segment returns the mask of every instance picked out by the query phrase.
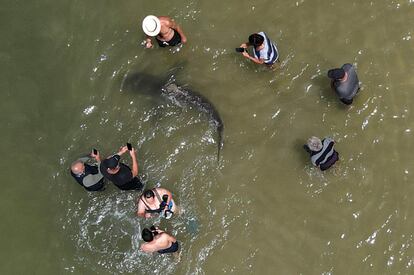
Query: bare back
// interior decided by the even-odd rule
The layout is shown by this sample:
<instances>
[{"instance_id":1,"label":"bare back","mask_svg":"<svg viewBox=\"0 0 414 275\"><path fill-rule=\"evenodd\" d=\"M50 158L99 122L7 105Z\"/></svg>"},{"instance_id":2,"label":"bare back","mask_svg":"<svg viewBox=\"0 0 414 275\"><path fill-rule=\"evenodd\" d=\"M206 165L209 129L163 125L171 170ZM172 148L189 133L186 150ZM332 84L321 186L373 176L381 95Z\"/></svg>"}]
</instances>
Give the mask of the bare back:
<instances>
[{"instance_id":1,"label":"bare back","mask_svg":"<svg viewBox=\"0 0 414 275\"><path fill-rule=\"evenodd\" d=\"M176 241L177 240L173 237L164 232L162 232L154 237L154 240L150 242L142 244L140 248L143 252L151 253L154 252L171 247L172 243Z\"/></svg>"},{"instance_id":2,"label":"bare back","mask_svg":"<svg viewBox=\"0 0 414 275\"><path fill-rule=\"evenodd\" d=\"M173 38L174 34L175 23L171 18L164 16L160 16L158 17L161 23L161 27L160 32L157 37L159 40L164 41L169 41Z\"/></svg>"}]
</instances>

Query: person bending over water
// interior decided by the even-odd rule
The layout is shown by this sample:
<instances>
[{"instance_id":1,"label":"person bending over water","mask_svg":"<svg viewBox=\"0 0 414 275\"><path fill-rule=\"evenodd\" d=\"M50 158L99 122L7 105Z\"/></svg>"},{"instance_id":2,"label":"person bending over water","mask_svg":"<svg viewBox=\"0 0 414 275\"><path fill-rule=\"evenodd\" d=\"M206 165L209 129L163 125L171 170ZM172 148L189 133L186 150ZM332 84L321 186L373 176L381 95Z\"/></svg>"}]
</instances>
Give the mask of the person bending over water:
<instances>
[{"instance_id":1,"label":"person bending over water","mask_svg":"<svg viewBox=\"0 0 414 275\"><path fill-rule=\"evenodd\" d=\"M157 252L161 254L178 252L179 246L178 242L175 238L163 231L153 226L149 229L145 227L142 231L142 238L145 242L139 247L143 252L150 253Z\"/></svg>"},{"instance_id":2,"label":"person bending over water","mask_svg":"<svg viewBox=\"0 0 414 275\"><path fill-rule=\"evenodd\" d=\"M140 217L150 218L155 214L161 214L168 219L171 218L172 214L177 212L177 207L174 202L172 198L172 193L166 189L162 188L154 188L150 190L145 190L138 200L137 215Z\"/></svg>"},{"instance_id":3,"label":"person bending over water","mask_svg":"<svg viewBox=\"0 0 414 275\"><path fill-rule=\"evenodd\" d=\"M240 45L240 48L235 49L238 51L245 57L249 59L258 64L265 64L271 66L278 61L279 57L278 50L275 43L270 40L267 35L263 32L258 32L260 33L255 33L249 36L249 41ZM253 56L250 56L247 50L247 46L253 46Z\"/></svg>"},{"instance_id":4,"label":"person bending over water","mask_svg":"<svg viewBox=\"0 0 414 275\"><path fill-rule=\"evenodd\" d=\"M128 150L127 146L123 146L118 153L109 157L102 162L101 161L100 170L104 177L114 183L119 189L124 190L131 190L135 189L142 190L143 185L137 176L138 176L138 163L136 157L136 152L134 148L131 148L131 150ZM121 155L128 151L132 160L132 171L126 164L120 163Z\"/></svg>"},{"instance_id":5,"label":"person bending over water","mask_svg":"<svg viewBox=\"0 0 414 275\"><path fill-rule=\"evenodd\" d=\"M89 159L94 158L97 162L98 167L101 161L99 152L94 149L90 156L83 157L79 159L72 163L71 168L71 174L74 179L82 186L88 191L98 191L103 190L104 186L104 178L96 165L90 165L86 163Z\"/></svg>"},{"instance_id":6,"label":"person bending over water","mask_svg":"<svg viewBox=\"0 0 414 275\"><path fill-rule=\"evenodd\" d=\"M332 69L328 71L328 76L331 80L331 86L344 104L349 105L353 103L353 97L355 97L358 92L360 88L359 84L359 80L353 65L347 63L340 68Z\"/></svg>"},{"instance_id":7,"label":"person bending over water","mask_svg":"<svg viewBox=\"0 0 414 275\"><path fill-rule=\"evenodd\" d=\"M316 137L310 137L306 145L304 145L304 149L310 154L312 164L318 167L323 171L331 167L339 158L339 154L333 149L334 145L334 140L328 137L323 139L322 141Z\"/></svg>"},{"instance_id":8,"label":"person bending over water","mask_svg":"<svg viewBox=\"0 0 414 275\"><path fill-rule=\"evenodd\" d=\"M186 43L187 39L183 32L181 28L174 20L169 17L163 16L158 17L153 15L149 15L144 18L142 24L142 28L147 36L145 43L146 48L150 48L153 46L151 38L155 37L160 47L175 46L181 43Z\"/></svg>"}]
</instances>

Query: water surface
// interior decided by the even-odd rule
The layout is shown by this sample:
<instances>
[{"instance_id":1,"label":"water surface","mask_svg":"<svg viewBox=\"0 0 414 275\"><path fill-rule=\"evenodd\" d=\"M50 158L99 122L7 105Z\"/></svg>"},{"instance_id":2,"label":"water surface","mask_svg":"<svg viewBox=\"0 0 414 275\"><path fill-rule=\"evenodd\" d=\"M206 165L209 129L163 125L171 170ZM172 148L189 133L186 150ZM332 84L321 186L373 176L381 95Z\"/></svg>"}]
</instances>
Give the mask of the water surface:
<instances>
[{"instance_id":1,"label":"water surface","mask_svg":"<svg viewBox=\"0 0 414 275\"><path fill-rule=\"evenodd\" d=\"M236 1L59 1L42 0L34 3L18 1L3 4L0 47L2 100L0 119L3 131L0 165L5 185L1 196L2 274L116 274L123 273L146 274L161 273L176 274L412 274L414 260L412 198L414 189L410 180L414 159L410 153L413 124L410 109L414 85L413 64L414 3L410 0L400 1ZM111 185L102 193L87 193L72 180L67 170L72 161L97 146L104 155L112 154L127 140L137 147L140 172L148 187L162 186L171 190L184 213L170 221L155 219L144 221L134 216L137 192L121 192ZM215 133L204 116L192 108L180 108L159 95L157 85L165 83L172 76L179 85L198 92L214 103L224 122L224 144L221 161L217 167ZM175 49L143 49L140 22L146 14L169 15L182 26L188 37L188 44ZM255 65L233 51L255 31L264 31L277 42L281 57L280 67L273 71ZM355 64L363 88L350 107L342 105L329 88L326 71L347 62ZM180 257L145 255L139 251L141 229L155 222L176 236L183 246ZM310 135L334 137L341 160L332 170L323 173L312 167L301 146ZM127 86L126 79L145 74L141 85Z\"/></svg>"}]
</instances>

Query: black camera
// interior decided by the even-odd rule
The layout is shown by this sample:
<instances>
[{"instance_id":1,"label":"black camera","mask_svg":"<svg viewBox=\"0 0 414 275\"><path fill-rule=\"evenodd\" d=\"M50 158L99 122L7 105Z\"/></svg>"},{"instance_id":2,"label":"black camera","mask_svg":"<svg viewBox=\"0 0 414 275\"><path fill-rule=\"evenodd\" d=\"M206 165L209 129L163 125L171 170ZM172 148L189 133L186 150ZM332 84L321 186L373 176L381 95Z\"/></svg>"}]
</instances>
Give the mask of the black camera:
<instances>
[{"instance_id":1,"label":"black camera","mask_svg":"<svg viewBox=\"0 0 414 275\"><path fill-rule=\"evenodd\" d=\"M163 211L167 205L168 200L168 196L166 193L164 196L163 194L162 200L159 207L160 210Z\"/></svg>"},{"instance_id":2,"label":"black camera","mask_svg":"<svg viewBox=\"0 0 414 275\"><path fill-rule=\"evenodd\" d=\"M150 229L154 236L159 234L158 233L158 232L155 226L154 225L150 227Z\"/></svg>"}]
</instances>

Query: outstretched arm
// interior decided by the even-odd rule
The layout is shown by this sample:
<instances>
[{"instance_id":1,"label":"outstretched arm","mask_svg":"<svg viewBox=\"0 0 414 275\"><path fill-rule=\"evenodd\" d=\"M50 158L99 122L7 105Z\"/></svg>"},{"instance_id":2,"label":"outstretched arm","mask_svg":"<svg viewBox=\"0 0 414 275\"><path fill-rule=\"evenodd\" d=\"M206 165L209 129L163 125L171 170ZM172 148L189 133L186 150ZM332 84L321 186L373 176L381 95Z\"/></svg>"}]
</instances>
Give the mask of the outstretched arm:
<instances>
[{"instance_id":1,"label":"outstretched arm","mask_svg":"<svg viewBox=\"0 0 414 275\"><path fill-rule=\"evenodd\" d=\"M242 53L244 57L248 58L249 59L258 64L264 64L264 60L262 59L260 59L250 56L246 51Z\"/></svg>"}]
</instances>

